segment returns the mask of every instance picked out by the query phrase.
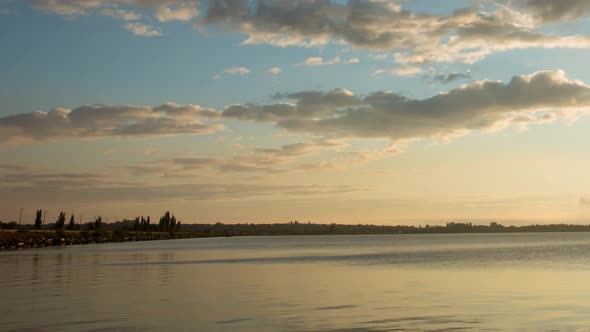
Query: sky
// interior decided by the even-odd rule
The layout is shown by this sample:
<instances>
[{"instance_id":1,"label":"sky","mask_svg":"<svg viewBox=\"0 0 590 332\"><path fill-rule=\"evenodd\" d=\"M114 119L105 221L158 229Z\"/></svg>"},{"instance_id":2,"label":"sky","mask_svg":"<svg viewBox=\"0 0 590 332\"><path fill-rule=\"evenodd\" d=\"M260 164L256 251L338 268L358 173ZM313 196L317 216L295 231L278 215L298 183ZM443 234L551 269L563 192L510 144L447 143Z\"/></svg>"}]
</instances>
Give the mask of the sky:
<instances>
[{"instance_id":1,"label":"sky","mask_svg":"<svg viewBox=\"0 0 590 332\"><path fill-rule=\"evenodd\" d=\"M298 221L323 223L427 225L460 222L517 224L590 222L590 119L590 2L583 0L494 0L349 0L0 0L0 221L18 220L21 207L24 223L33 223L35 209L44 209L51 220L62 210L86 221L99 215L111 221L172 211L184 223L257 223Z\"/></svg>"}]
</instances>

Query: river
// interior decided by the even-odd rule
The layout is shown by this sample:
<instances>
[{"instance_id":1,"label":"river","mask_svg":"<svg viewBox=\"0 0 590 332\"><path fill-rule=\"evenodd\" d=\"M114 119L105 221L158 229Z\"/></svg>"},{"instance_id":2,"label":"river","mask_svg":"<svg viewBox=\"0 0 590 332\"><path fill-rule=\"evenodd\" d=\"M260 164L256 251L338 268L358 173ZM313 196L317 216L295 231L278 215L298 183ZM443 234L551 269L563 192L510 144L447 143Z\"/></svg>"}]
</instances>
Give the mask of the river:
<instances>
[{"instance_id":1,"label":"river","mask_svg":"<svg viewBox=\"0 0 590 332\"><path fill-rule=\"evenodd\" d=\"M579 331L590 327L590 233L538 233L534 234L481 234L236 237L105 244L0 252L0 331L370 331Z\"/></svg>"}]
</instances>

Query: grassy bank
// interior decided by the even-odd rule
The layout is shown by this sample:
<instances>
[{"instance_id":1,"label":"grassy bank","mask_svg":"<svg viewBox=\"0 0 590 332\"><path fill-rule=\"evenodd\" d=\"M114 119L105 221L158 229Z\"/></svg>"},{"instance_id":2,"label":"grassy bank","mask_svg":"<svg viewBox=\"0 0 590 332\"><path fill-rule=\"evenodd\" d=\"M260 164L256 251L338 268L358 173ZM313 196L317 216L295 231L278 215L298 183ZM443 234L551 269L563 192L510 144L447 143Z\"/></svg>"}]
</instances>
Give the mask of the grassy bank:
<instances>
[{"instance_id":1,"label":"grassy bank","mask_svg":"<svg viewBox=\"0 0 590 332\"><path fill-rule=\"evenodd\" d=\"M148 232L126 231L59 231L37 230L0 230L0 250L11 250L29 248L36 248L60 246L100 243L125 242L178 239L208 237L212 236L209 234L190 232Z\"/></svg>"}]
</instances>

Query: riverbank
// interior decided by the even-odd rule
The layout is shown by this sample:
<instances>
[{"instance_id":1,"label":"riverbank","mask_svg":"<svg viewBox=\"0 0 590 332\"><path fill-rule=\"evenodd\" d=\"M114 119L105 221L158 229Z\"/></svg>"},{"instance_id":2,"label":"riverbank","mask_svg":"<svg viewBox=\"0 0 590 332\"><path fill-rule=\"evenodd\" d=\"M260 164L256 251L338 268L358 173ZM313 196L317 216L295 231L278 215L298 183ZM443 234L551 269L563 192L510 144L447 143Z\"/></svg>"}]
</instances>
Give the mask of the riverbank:
<instances>
[{"instance_id":1,"label":"riverbank","mask_svg":"<svg viewBox=\"0 0 590 332\"><path fill-rule=\"evenodd\" d=\"M124 231L65 231L31 230L23 231L13 230L0 230L0 250L9 250L63 246L102 243L165 240L193 238L213 237L209 234L190 232L176 232L172 233L162 232L146 232Z\"/></svg>"}]
</instances>

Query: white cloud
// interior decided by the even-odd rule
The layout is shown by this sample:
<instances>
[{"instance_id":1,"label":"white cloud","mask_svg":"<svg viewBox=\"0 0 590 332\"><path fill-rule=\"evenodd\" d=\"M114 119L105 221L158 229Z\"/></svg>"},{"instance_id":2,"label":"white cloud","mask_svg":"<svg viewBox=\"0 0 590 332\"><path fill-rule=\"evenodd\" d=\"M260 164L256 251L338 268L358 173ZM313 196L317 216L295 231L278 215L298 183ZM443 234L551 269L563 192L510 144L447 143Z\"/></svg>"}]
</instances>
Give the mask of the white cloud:
<instances>
[{"instance_id":1,"label":"white cloud","mask_svg":"<svg viewBox=\"0 0 590 332\"><path fill-rule=\"evenodd\" d=\"M171 21L189 21L199 16L199 1L185 1L187 2L182 2L174 7L169 5L164 4L157 7L155 14L157 19L162 22Z\"/></svg>"},{"instance_id":2,"label":"white cloud","mask_svg":"<svg viewBox=\"0 0 590 332\"><path fill-rule=\"evenodd\" d=\"M342 59L339 55L330 59L325 59L321 57L308 57L305 62L300 64L300 65L305 66L322 66L326 65L345 64L355 64L360 63L360 60L357 58L346 59Z\"/></svg>"},{"instance_id":3,"label":"white cloud","mask_svg":"<svg viewBox=\"0 0 590 332\"><path fill-rule=\"evenodd\" d=\"M420 73L424 71L420 67L412 66L404 66L402 67L398 67L390 69L378 69L371 75L374 76L378 76L384 74L391 74L399 76L412 76Z\"/></svg>"},{"instance_id":4,"label":"white cloud","mask_svg":"<svg viewBox=\"0 0 590 332\"><path fill-rule=\"evenodd\" d=\"M249 68L245 67L232 67L225 69L224 72L229 75L245 75L250 73L251 71Z\"/></svg>"},{"instance_id":5,"label":"white cloud","mask_svg":"<svg viewBox=\"0 0 590 332\"><path fill-rule=\"evenodd\" d=\"M161 36L162 34L160 31L142 23L135 22L133 23L128 23L124 25L124 28L129 31L133 33L134 35L148 37L157 36Z\"/></svg>"},{"instance_id":6,"label":"white cloud","mask_svg":"<svg viewBox=\"0 0 590 332\"><path fill-rule=\"evenodd\" d=\"M277 75L281 73L282 71L282 69L278 67L273 67L268 70L269 73L273 75Z\"/></svg>"},{"instance_id":7,"label":"white cloud","mask_svg":"<svg viewBox=\"0 0 590 332\"><path fill-rule=\"evenodd\" d=\"M151 12L152 17L160 22L177 21L182 21L186 22L198 18L199 13L200 0L86 0L27 0L35 8L58 15L67 16L99 15L112 17L128 21L139 21L144 19L144 15L149 16ZM135 22L124 25L124 28L136 35L141 36L161 36L162 32L152 27L146 22Z\"/></svg>"},{"instance_id":8,"label":"white cloud","mask_svg":"<svg viewBox=\"0 0 590 332\"><path fill-rule=\"evenodd\" d=\"M141 19L143 17L138 13L134 12L120 9L108 8L104 8L99 12L103 15L121 19L125 21L136 21Z\"/></svg>"},{"instance_id":9,"label":"white cloud","mask_svg":"<svg viewBox=\"0 0 590 332\"><path fill-rule=\"evenodd\" d=\"M385 60L389 57L389 54L385 53L379 53L373 54L373 53L368 55L369 57L369 59L376 60L380 61Z\"/></svg>"},{"instance_id":10,"label":"white cloud","mask_svg":"<svg viewBox=\"0 0 590 332\"><path fill-rule=\"evenodd\" d=\"M337 56L333 58L328 60L325 60L321 57L311 57L307 58L305 62L301 65L308 66L317 66L328 65L337 64L341 62L341 60L339 56Z\"/></svg>"},{"instance_id":11,"label":"white cloud","mask_svg":"<svg viewBox=\"0 0 590 332\"><path fill-rule=\"evenodd\" d=\"M123 8L148 9L152 11L155 17L162 22L175 20L186 21L198 17L199 13L200 0L28 0L34 8L60 15L68 16L75 15L88 15L95 14L111 16L124 12Z\"/></svg>"}]
</instances>

